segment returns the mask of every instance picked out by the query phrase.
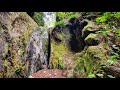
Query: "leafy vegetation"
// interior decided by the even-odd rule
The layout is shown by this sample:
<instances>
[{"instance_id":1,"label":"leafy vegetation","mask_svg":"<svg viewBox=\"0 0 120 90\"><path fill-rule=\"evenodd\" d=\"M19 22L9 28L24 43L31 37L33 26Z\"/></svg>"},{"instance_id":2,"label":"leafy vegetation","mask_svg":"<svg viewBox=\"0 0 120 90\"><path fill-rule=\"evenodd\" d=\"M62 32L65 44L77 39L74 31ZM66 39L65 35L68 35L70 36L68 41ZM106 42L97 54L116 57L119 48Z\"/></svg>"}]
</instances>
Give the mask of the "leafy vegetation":
<instances>
[{"instance_id":1,"label":"leafy vegetation","mask_svg":"<svg viewBox=\"0 0 120 90\"><path fill-rule=\"evenodd\" d=\"M120 12L105 12L103 13L96 18L96 21L100 28L100 31L96 33L98 33L102 35L106 36L107 41L109 42L112 42L112 45L110 46L112 50L111 54L108 60L107 61L106 65L104 66L107 67L113 64L119 60L120 58L120 54L119 56L120 52L120 46L119 46L116 44L120 42L118 41L114 41L114 40L119 38L120 36L120 23L119 25L120 19ZM111 75L107 75L108 78L115 78L115 77ZM113 40L111 41L110 40L108 37L109 34L113 36L111 37L109 37Z\"/></svg>"},{"instance_id":2,"label":"leafy vegetation","mask_svg":"<svg viewBox=\"0 0 120 90\"><path fill-rule=\"evenodd\" d=\"M96 32L101 34L103 34L101 35L107 36L107 34L112 33L113 34L113 38L117 38L120 37L120 23L119 25L120 19L120 12L105 12L103 13L96 18L96 21L100 28L100 31ZM119 52L119 47L118 47L114 44L113 46L112 44L112 49L113 49Z\"/></svg>"},{"instance_id":3,"label":"leafy vegetation","mask_svg":"<svg viewBox=\"0 0 120 90\"><path fill-rule=\"evenodd\" d=\"M105 12L103 13L96 18L96 21L99 26L101 29L101 31L100 32L104 34L108 33L112 31L115 31L116 32L116 36L120 36L120 28L119 30L120 26L120 23L119 25L120 19L120 12Z\"/></svg>"},{"instance_id":4,"label":"leafy vegetation","mask_svg":"<svg viewBox=\"0 0 120 90\"><path fill-rule=\"evenodd\" d=\"M80 14L73 12L56 12L57 20L56 25L61 25L59 24L65 25L67 20L70 20L71 18L75 18L79 16L80 16Z\"/></svg>"},{"instance_id":5,"label":"leafy vegetation","mask_svg":"<svg viewBox=\"0 0 120 90\"><path fill-rule=\"evenodd\" d=\"M39 26L44 26L44 22L43 18L44 16L43 12L34 12L34 17L33 17Z\"/></svg>"}]
</instances>

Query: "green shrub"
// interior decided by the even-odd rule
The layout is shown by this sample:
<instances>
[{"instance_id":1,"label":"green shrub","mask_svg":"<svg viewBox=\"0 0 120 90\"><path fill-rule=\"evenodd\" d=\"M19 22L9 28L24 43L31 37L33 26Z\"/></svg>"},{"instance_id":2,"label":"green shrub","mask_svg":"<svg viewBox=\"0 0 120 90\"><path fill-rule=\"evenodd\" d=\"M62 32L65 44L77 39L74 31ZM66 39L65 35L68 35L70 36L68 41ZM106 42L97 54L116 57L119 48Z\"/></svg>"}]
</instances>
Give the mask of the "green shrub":
<instances>
[{"instance_id":1,"label":"green shrub","mask_svg":"<svg viewBox=\"0 0 120 90\"><path fill-rule=\"evenodd\" d=\"M44 16L43 12L34 12L34 17L33 17L39 26L44 26L44 22L43 18Z\"/></svg>"},{"instance_id":2,"label":"green shrub","mask_svg":"<svg viewBox=\"0 0 120 90\"><path fill-rule=\"evenodd\" d=\"M78 13L70 12L57 12L56 15L59 19L56 23L56 25L60 25L61 24L65 25L65 21L68 20L72 19L70 18L75 18L79 16L79 14Z\"/></svg>"},{"instance_id":3,"label":"green shrub","mask_svg":"<svg viewBox=\"0 0 120 90\"><path fill-rule=\"evenodd\" d=\"M99 15L96 19L97 24L102 25L100 24L107 26L105 27L109 26L107 27L112 28L114 27L112 26L117 27L119 26L120 16L120 12L104 12L103 14Z\"/></svg>"}]
</instances>

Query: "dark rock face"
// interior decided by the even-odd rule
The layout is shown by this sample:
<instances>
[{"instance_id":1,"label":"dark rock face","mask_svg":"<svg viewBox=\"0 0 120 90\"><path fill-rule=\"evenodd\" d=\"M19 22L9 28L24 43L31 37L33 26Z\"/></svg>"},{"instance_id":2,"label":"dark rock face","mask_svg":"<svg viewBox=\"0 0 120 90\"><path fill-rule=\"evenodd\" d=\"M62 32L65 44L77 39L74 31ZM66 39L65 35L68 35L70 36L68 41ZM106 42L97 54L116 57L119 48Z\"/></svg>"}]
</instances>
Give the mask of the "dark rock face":
<instances>
[{"instance_id":1,"label":"dark rock face","mask_svg":"<svg viewBox=\"0 0 120 90\"><path fill-rule=\"evenodd\" d=\"M85 28L83 27L87 25L87 22L86 22L80 18L78 18L70 20L71 25L69 27L70 32L72 36L71 36L69 44L70 44L71 48L72 51L77 52L82 51L83 50L85 45L84 40L82 36L82 29Z\"/></svg>"},{"instance_id":2,"label":"dark rock face","mask_svg":"<svg viewBox=\"0 0 120 90\"><path fill-rule=\"evenodd\" d=\"M84 38L83 40L82 33L82 29L85 28L83 27L87 25L87 22L85 21L80 17L78 18L72 18L69 22L69 24L65 25L66 26L60 25L56 26L53 30L51 34L53 39L58 43L63 42L61 41L65 41L65 45L66 43L68 47L71 51L75 52L78 52L82 50L83 50L83 49L85 45ZM61 34L62 38L58 38L60 37L56 35Z\"/></svg>"},{"instance_id":3,"label":"dark rock face","mask_svg":"<svg viewBox=\"0 0 120 90\"><path fill-rule=\"evenodd\" d=\"M34 12L27 12L28 15L32 17L34 16Z\"/></svg>"}]
</instances>

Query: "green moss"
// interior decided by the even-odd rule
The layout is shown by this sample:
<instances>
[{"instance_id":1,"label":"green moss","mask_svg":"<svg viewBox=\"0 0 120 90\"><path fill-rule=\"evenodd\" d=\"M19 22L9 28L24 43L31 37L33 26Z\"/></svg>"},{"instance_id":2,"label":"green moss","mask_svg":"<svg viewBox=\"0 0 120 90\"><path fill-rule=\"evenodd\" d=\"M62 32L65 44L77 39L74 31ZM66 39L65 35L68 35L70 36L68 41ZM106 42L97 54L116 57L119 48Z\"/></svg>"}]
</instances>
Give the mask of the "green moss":
<instances>
[{"instance_id":1,"label":"green moss","mask_svg":"<svg viewBox=\"0 0 120 90\"><path fill-rule=\"evenodd\" d=\"M23 36L25 41L25 44L27 44L30 38L31 33L29 32L31 31L27 30L23 32Z\"/></svg>"},{"instance_id":2,"label":"green moss","mask_svg":"<svg viewBox=\"0 0 120 90\"><path fill-rule=\"evenodd\" d=\"M98 35L96 34L94 34L92 33L88 35L88 38L87 36L85 40L89 38L94 38Z\"/></svg>"},{"instance_id":3,"label":"green moss","mask_svg":"<svg viewBox=\"0 0 120 90\"><path fill-rule=\"evenodd\" d=\"M99 40L98 34L94 34L92 33L88 35L85 39L86 44L91 45L97 45L102 42Z\"/></svg>"},{"instance_id":4,"label":"green moss","mask_svg":"<svg viewBox=\"0 0 120 90\"><path fill-rule=\"evenodd\" d=\"M20 79L19 73L20 73L25 70L26 66L26 64L22 62L19 61L17 53L16 56L15 54L11 62L11 63L6 59L3 64L5 66L3 67L7 67L6 68L3 73L4 73L4 76L8 78L15 78L13 77L18 78L19 77ZM12 64L12 65L11 66L11 64ZM24 75L24 74L23 73L23 75ZM26 76L27 76L27 75L26 74Z\"/></svg>"},{"instance_id":5,"label":"green moss","mask_svg":"<svg viewBox=\"0 0 120 90\"><path fill-rule=\"evenodd\" d=\"M56 44L53 40L51 44L52 48L52 53L50 59L50 67L53 68L58 68L63 69L65 65L63 61L63 60L62 56L67 52L67 48L62 44Z\"/></svg>"},{"instance_id":6,"label":"green moss","mask_svg":"<svg viewBox=\"0 0 120 90\"><path fill-rule=\"evenodd\" d=\"M96 58L96 60L98 60L102 61L107 60L107 56L106 58L104 51L105 50L102 46L98 45L100 46L89 46L86 52L90 55L92 55L90 56Z\"/></svg>"},{"instance_id":7,"label":"green moss","mask_svg":"<svg viewBox=\"0 0 120 90\"><path fill-rule=\"evenodd\" d=\"M84 38L88 36L86 35L90 35L88 34L98 31L98 27L97 26L94 22L86 20L85 20L88 24L83 28L82 33L82 37L84 37Z\"/></svg>"},{"instance_id":8,"label":"green moss","mask_svg":"<svg viewBox=\"0 0 120 90\"><path fill-rule=\"evenodd\" d=\"M101 70L101 65L107 64L106 63L108 59L108 56L105 51L106 50L104 46L102 45L104 44L101 44L97 46L89 46L87 49L83 51L79 54L75 54L73 60L76 61L76 65L74 69L74 77L87 78L96 78L97 76L97 74L101 74L102 73Z\"/></svg>"},{"instance_id":9,"label":"green moss","mask_svg":"<svg viewBox=\"0 0 120 90\"><path fill-rule=\"evenodd\" d=\"M79 16L80 16L80 14L72 12L57 12L56 15L59 19L56 23L56 25L65 25L66 23L65 22L66 20L70 20L71 18L75 18Z\"/></svg>"},{"instance_id":10,"label":"green moss","mask_svg":"<svg viewBox=\"0 0 120 90\"><path fill-rule=\"evenodd\" d=\"M44 26L44 22L43 18L44 16L43 12L34 12L34 16L33 17L35 21L36 21L39 26Z\"/></svg>"},{"instance_id":11,"label":"green moss","mask_svg":"<svg viewBox=\"0 0 120 90\"><path fill-rule=\"evenodd\" d=\"M17 16L14 17L14 21L11 21L11 27L15 30L18 35L19 33L19 36L11 38L8 38L9 36L6 37L10 40L6 40L5 38L3 57L4 61L3 67L6 67L3 69L5 69L3 73L4 73L5 77L11 78L12 77L19 77L21 76L17 75L17 73L21 73L21 75L25 76L27 73L27 71L24 71L27 69L26 62L27 61L23 60L23 56L27 45L29 41L31 35L34 29L38 28L38 26L36 22L25 12L20 12L16 13L13 13ZM11 31L7 30L10 32L6 33L5 34L6 35L8 35L13 32L10 30ZM9 29L9 25L5 26ZM5 29L6 32L6 28L4 28L3 27L3 31ZM11 18L13 17L11 16L10 16ZM4 34L4 32L2 33Z\"/></svg>"},{"instance_id":12,"label":"green moss","mask_svg":"<svg viewBox=\"0 0 120 90\"><path fill-rule=\"evenodd\" d=\"M91 74L92 75L96 76L94 75L99 71L100 67L99 63L92 57L88 54L87 53L83 55L81 56L83 57L78 57L78 59L76 61L76 68L75 66L74 70L73 74L74 72L74 77L86 78L90 78Z\"/></svg>"}]
</instances>

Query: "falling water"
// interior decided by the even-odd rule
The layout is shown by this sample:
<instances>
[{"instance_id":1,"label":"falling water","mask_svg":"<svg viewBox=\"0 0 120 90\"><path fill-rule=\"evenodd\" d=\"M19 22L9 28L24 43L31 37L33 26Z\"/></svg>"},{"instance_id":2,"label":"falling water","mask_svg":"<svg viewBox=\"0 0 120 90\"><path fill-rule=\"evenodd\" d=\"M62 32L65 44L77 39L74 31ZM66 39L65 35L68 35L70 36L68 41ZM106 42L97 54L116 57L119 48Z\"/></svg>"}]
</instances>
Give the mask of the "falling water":
<instances>
[{"instance_id":1,"label":"falling water","mask_svg":"<svg viewBox=\"0 0 120 90\"><path fill-rule=\"evenodd\" d=\"M44 22L44 26L43 27L39 26L38 30L32 33L31 37L30 38L29 45L28 43L27 48L26 61L27 59L29 63L28 66L28 71L29 75L30 75L35 72L45 67L44 66L44 65L48 65L49 63L48 64L49 60L48 62L49 45L48 47L49 43L49 28L53 28L55 26L56 16L55 12L43 12L44 14L44 19L43 17Z\"/></svg>"}]
</instances>

